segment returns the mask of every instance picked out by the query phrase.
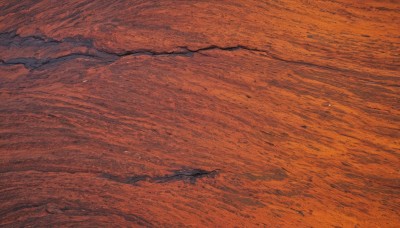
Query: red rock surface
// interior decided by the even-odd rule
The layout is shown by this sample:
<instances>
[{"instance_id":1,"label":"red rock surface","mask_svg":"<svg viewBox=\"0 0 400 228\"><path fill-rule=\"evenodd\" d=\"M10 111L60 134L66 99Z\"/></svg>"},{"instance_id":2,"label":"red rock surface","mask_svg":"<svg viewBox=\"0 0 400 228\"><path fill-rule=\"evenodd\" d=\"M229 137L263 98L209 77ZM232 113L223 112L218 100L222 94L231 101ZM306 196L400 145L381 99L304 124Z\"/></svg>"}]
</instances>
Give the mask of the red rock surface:
<instances>
[{"instance_id":1,"label":"red rock surface","mask_svg":"<svg viewBox=\"0 0 400 228\"><path fill-rule=\"evenodd\" d=\"M400 221L400 2L392 0L261 1L257 0L219 1L128 0L70 1L33 0L11 1L1 0L0 8L0 226L11 227L29 226L130 227L142 226L157 227L399 227Z\"/></svg>"}]
</instances>

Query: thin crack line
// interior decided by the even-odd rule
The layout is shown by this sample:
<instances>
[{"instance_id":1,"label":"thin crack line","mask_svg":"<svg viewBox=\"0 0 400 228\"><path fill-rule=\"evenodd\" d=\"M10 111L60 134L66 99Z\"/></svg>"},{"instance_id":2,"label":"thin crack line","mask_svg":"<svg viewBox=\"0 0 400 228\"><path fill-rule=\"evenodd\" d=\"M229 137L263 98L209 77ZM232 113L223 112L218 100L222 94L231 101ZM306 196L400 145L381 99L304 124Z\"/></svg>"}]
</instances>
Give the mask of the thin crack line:
<instances>
[{"instance_id":1,"label":"thin crack line","mask_svg":"<svg viewBox=\"0 0 400 228\"><path fill-rule=\"evenodd\" d=\"M25 58L16 58L8 60L0 59L0 65L17 65L22 64L28 69L33 70L37 69L45 65L72 59L83 58L95 58L100 60L104 60L104 62L111 63L116 61L122 57L143 55L154 56L185 56L190 57L197 53L213 50L228 51L244 50L264 54L262 55L275 60L285 62L290 64L294 64L331 70L344 71L350 71L348 70L335 67L316 64L302 61L284 59L266 50L240 45L223 47L215 45L211 45L196 49L192 49L187 46L180 46L176 47L183 50L163 51L156 51L149 49L143 49L131 50L120 52L113 52L97 48L93 45L93 41L80 36L72 37L68 37L61 40L58 40L47 37L35 35L23 37L18 34L15 31L0 33L0 45L4 45L4 41L1 39L12 40L7 43L23 42L27 40L32 39L43 43L43 45L69 43L75 44L78 48L80 46L89 48L88 53L72 53L54 58L37 59L33 57ZM12 41L16 39L20 39L17 41ZM93 54L89 54L90 50Z\"/></svg>"}]
</instances>

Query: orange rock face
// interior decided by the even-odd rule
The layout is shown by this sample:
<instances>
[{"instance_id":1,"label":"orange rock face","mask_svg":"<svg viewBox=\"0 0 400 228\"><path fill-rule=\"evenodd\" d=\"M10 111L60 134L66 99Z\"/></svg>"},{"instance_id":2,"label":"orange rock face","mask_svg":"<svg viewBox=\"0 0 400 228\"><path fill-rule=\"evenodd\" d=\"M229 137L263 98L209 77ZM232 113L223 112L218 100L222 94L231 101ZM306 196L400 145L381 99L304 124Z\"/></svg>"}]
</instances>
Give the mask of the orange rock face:
<instances>
[{"instance_id":1,"label":"orange rock face","mask_svg":"<svg viewBox=\"0 0 400 228\"><path fill-rule=\"evenodd\" d=\"M36 227L68 226L93 227L400 227L400 2L393 0L328 0L314 1L224 0L184 1L166 0L72 1L32 0L10 1L2 0L0 7L0 226L11 227L31 226Z\"/></svg>"}]
</instances>

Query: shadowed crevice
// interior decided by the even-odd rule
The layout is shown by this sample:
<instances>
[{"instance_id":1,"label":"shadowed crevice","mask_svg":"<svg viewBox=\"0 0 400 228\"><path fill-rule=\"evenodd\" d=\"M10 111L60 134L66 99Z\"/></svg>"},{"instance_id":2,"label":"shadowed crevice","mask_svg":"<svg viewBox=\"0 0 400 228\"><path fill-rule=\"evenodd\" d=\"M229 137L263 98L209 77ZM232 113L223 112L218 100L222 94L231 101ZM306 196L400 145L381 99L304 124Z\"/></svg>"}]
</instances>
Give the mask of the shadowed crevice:
<instances>
[{"instance_id":1,"label":"shadowed crevice","mask_svg":"<svg viewBox=\"0 0 400 228\"><path fill-rule=\"evenodd\" d=\"M134 185L138 182L143 181L157 183L164 183L177 181L181 181L188 182L195 185L197 179L206 178L213 178L219 173L219 169L208 171L200 169L182 169L180 170L175 170L170 174L165 175L161 176L154 176L154 177L147 175L142 175L123 177L117 176L110 174L105 173L101 174L101 177L117 182Z\"/></svg>"},{"instance_id":2,"label":"shadowed crevice","mask_svg":"<svg viewBox=\"0 0 400 228\"><path fill-rule=\"evenodd\" d=\"M197 179L204 178L213 178L218 174L219 170L205 171L207 170L197 169L184 169L182 170L176 170L171 174L152 178L153 181L157 183L164 183L174 181L187 181L193 184L195 183Z\"/></svg>"}]
</instances>

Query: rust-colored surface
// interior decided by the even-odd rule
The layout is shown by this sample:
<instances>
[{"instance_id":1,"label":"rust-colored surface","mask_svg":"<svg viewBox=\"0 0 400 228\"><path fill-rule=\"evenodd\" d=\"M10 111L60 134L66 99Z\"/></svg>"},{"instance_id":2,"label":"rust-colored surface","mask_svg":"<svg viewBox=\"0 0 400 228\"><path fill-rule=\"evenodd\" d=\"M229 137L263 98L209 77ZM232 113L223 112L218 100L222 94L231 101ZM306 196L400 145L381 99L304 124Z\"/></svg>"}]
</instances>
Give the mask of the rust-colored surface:
<instances>
[{"instance_id":1,"label":"rust-colored surface","mask_svg":"<svg viewBox=\"0 0 400 228\"><path fill-rule=\"evenodd\" d=\"M395 0L377 1L336 0L314 1L265 0L209 1L142 0L130 1L54 1L2 0L0 7L0 226L13 227L28 226L137 227L400 227L400 2Z\"/></svg>"}]
</instances>

